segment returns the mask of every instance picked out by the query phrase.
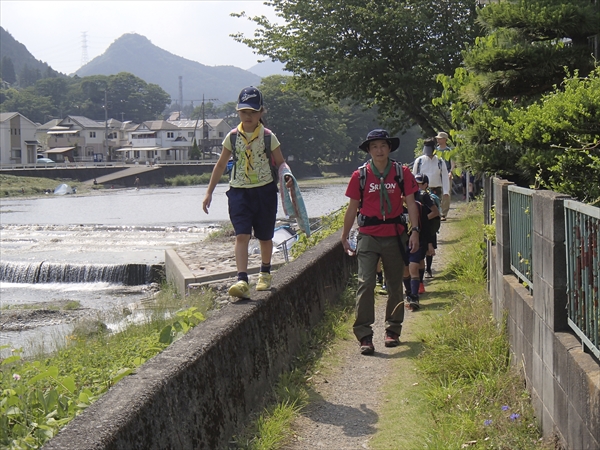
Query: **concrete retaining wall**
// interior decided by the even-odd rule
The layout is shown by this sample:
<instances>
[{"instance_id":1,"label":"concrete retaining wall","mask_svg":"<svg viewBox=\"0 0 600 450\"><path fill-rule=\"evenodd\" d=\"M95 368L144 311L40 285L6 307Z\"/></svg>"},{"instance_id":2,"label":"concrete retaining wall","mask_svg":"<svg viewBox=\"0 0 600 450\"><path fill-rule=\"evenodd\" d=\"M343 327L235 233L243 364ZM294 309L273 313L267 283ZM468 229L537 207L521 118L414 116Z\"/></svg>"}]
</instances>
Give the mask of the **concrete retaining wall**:
<instances>
[{"instance_id":1,"label":"concrete retaining wall","mask_svg":"<svg viewBox=\"0 0 600 450\"><path fill-rule=\"evenodd\" d=\"M533 295L521 285L510 269L510 246L508 202L508 181L495 179L485 192L494 192L494 202L496 217L496 246L488 245L488 284L496 319L501 322L506 311L509 338L513 356L513 363L523 371L536 414L545 436L556 434L565 448L576 450L600 450L600 364L589 354L584 352L580 342L568 327L566 311L566 275L565 232L563 201L565 196L549 191L534 191L532 204L533 220Z\"/></svg>"},{"instance_id":2,"label":"concrete retaining wall","mask_svg":"<svg viewBox=\"0 0 600 450\"><path fill-rule=\"evenodd\" d=\"M229 439L243 428L251 414L261 410L280 374L289 368L309 330L321 320L326 305L337 300L351 274L355 272L356 261L343 252L338 232L275 273L272 292L252 292L253 301L241 301L216 312L180 340L139 368L137 373L123 379L97 402L70 423L42 448L47 450L126 449L130 450L173 449L181 450L217 449L226 447Z\"/></svg>"}]
</instances>

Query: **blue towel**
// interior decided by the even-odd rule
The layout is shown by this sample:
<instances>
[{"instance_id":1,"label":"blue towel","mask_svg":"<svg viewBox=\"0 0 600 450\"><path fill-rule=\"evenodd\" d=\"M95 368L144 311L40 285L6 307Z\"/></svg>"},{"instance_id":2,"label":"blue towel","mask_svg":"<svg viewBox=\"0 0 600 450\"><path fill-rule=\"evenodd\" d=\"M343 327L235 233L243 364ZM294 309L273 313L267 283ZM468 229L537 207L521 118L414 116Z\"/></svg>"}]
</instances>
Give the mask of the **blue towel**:
<instances>
[{"instance_id":1,"label":"blue towel","mask_svg":"<svg viewBox=\"0 0 600 450\"><path fill-rule=\"evenodd\" d=\"M310 225L307 212L305 206L298 184L289 167L285 162L279 166L279 179L282 204L285 215L293 219L295 218L300 229L308 236L310 236ZM286 175L291 177L293 181L293 186L290 190L286 186L285 177Z\"/></svg>"}]
</instances>

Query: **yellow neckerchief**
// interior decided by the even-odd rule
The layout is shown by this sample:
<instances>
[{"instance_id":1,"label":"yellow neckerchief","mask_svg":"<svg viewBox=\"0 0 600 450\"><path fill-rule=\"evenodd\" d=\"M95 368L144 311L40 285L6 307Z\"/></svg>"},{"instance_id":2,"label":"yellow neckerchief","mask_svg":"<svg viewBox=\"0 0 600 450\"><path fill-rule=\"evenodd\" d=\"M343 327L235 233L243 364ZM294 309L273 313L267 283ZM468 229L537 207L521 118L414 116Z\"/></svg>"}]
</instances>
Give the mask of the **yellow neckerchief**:
<instances>
[{"instance_id":1,"label":"yellow neckerchief","mask_svg":"<svg viewBox=\"0 0 600 450\"><path fill-rule=\"evenodd\" d=\"M246 159L245 170L245 174L249 179L249 174L250 170L254 170L253 163L253 155L251 149L251 145L259 136L260 131L263 126L260 122L252 134L250 140L247 139L243 129L242 123L240 123L237 128L238 130L238 134L241 136L245 143L245 153Z\"/></svg>"}]
</instances>

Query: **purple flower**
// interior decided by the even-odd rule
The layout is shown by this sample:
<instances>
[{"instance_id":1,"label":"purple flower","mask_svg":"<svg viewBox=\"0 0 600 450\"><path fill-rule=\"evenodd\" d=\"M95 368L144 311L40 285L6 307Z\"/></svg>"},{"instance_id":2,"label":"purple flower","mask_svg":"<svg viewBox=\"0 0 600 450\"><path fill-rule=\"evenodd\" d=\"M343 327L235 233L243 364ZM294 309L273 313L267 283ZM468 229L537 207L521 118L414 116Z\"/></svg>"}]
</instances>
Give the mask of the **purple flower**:
<instances>
[{"instance_id":1,"label":"purple flower","mask_svg":"<svg viewBox=\"0 0 600 450\"><path fill-rule=\"evenodd\" d=\"M520 416L520 414L514 413L512 415L511 413L510 419L514 421L515 420L519 418Z\"/></svg>"},{"instance_id":2,"label":"purple flower","mask_svg":"<svg viewBox=\"0 0 600 450\"><path fill-rule=\"evenodd\" d=\"M484 422L484 426L490 426L492 424L492 420L485 420Z\"/></svg>"},{"instance_id":3,"label":"purple flower","mask_svg":"<svg viewBox=\"0 0 600 450\"><path fill-rule=\"evenodd\" d=\"M21 376L19 374L15 373L14 375L13 373L13 378L15 381L19 381L21 378Z\"/></svg>"},{"instance_id":4,"label":"purple flower","mask_svg":"<svg viewBox=\"0 0 600 450\"><path fill-rule=\"evenodd\" d=\"M509 408L510 407L505 405L500 408L504 411L507 411Z\"/></svg>"}]
</instances>

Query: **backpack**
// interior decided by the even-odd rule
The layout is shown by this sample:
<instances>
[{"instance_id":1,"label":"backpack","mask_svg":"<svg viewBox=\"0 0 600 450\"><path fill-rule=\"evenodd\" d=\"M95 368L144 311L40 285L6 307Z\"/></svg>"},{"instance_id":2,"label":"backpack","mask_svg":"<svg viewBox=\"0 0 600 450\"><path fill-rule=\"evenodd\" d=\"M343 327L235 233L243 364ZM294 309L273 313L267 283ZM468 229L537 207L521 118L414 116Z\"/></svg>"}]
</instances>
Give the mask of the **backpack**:
<instances>
[{"instance_id":1,"label":"backpack","mask_svg":"<svg viewBox=\"0 0 600 450\"><path fill-rule=\"evenodd\" d=\"M420 157L418 160L417 169L416 173L419 174L421 173L422 160ZM438 167L441 172L442 169L443 160L442 159L438 157Z\"/></svg>"},{"instance_id":2,"label":"backpack","mask_svg":"<svg viewBox=\"0 0 600 450\"><path fill-rule=\"evenodd\" d=\"M362 206L363 200L363 194L366 182L367 168L368 161L366 162L358 168L359 172L360 197L359 210ZM404 196L403 173L402 165L395 160L391 160L394 166L396 173L394 178L400 188L403 198Z\"/></svg>"},{"instance_id":3,"label":"backpack","mask_svg":"<svg viewBox=\"0 0 600 450\"><path fill-rule=\"evenodd\" d=\"M427 192L437 207L441 215L442 208L441 210L441 202L439 196L428 190Z\"/></svg>"},{"instance_id":4,"label":"backpack","mask_svg":"<svg viewBox=\"0 0 600 450\"><path fill-rule=\"evenodd\" d=\"M278 177L278 170L274 158L271 153L271 137L272 131L264 127L264 138L265 152L270 164L271 172L274 182L277 183ZM231 178L233 168L236 164L238 159L236 149L236 142L238 134L237 133L239 129L235 128L230 131L230 140L232 151L232 157L228 162L225 174L229 174Z\"/></svg>"}]
</instances>

